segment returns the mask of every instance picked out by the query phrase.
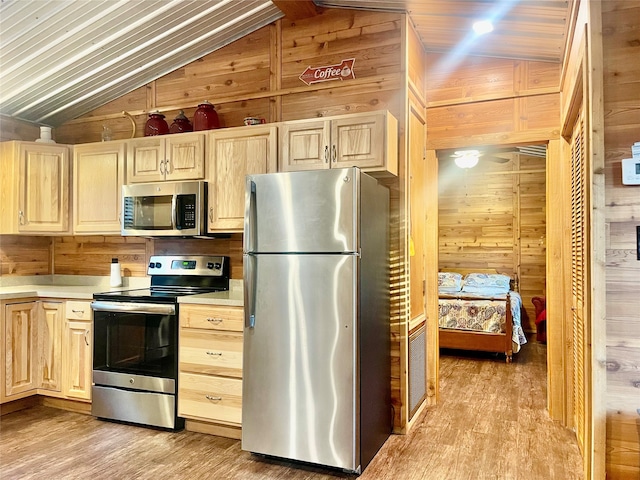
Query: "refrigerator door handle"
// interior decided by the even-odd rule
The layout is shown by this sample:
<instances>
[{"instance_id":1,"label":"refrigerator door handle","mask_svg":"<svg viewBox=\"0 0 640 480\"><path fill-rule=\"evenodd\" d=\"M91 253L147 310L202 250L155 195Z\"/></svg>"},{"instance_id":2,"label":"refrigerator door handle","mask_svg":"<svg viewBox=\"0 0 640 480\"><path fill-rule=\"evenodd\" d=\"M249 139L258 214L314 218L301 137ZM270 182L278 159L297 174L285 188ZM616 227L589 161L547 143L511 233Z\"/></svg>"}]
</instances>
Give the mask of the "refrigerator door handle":
<instances>
[{"instance_id":1,"label":"refrigerator door handle","mask_svg":"<svg viewBox=\"0 0 640 480\"><path fill-rule=\"evenodd\" d=\"M255 286L256 280L256 257L253 255L245 254L243 258L243 275L245 280L244 293L245 317L245 328L253 329L255 326L255 298L256 290Z\"/></svg>"},{"instance_id":2,"label":"refrigerator door handle","mask_svg":"<svg viewBox=\"0 0 640 480\"><path fill-rule=\"evenodd\" d=\"M255 250L256 244L256 239L254 238L257 232L255 227L257 210L256 203L256 184L250 177L246 177L245 204L244 229L244 252L250 252Z\"/></svg>"}]
</instances>

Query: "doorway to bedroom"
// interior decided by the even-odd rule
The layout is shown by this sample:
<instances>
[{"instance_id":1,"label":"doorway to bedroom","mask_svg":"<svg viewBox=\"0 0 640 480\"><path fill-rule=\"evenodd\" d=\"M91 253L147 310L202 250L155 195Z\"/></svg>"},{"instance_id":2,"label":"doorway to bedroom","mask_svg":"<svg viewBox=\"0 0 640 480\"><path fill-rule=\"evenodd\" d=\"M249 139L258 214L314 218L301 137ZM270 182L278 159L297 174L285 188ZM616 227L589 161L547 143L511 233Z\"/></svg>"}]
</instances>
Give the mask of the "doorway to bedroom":
<instances>
[{"instance_id":1,"label":"doorway to bedroom","mask_svg":"<svg viewBox=\"0 0 640 480\"><path fill-rule=\"evenodd\" d=\"M522 343L522 348L546 348L546 326L540 307L546 296L546 166L547 146L543 144L522 146L492 146L438 151L439 225L439 272L478 273L496 273L510 277L513 302L514 357L517 362L517 351ZM490 350L494 347L478 348L484 340L482 334L468 336L459 343L453 343L457 350L441 350L442 354L464 355L479 349ZM518 340L519 327L524 331L527 343ZM461 320L463 328L469 325L469 317ZM521 308L518 308L517 298L521 298ZM498 350L504 359L506 351ZM474 322L474 328L478 327L479 322Z\"/></svg>"}]
</instances>

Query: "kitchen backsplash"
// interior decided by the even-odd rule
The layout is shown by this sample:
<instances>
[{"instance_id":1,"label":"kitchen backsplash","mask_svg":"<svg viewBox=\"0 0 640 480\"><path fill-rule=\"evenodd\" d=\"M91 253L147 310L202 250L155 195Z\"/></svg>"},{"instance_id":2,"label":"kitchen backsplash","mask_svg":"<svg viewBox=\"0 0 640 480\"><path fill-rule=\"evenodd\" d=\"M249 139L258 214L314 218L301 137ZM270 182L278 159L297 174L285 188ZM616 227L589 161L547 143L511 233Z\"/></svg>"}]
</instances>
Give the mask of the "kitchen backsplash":
<instances>
[{"instance_id":1,"label":"kitchen backsplash","mask_svg":"<svg viewBox=\"0 0 640 480\"><path fill-rule=\"evenodd\" d=\"M198 239L152 239L136 237L106 236L85 236L43 237L12 235L0 235L0 274L3 278L11 276L50 275L72 275L109 276L111 259L118 258L124 277L145 277L149 257L153 255L178 254L216 254L230 257L231 279L242 279L242 234L233 234L226 238Z\"/></svg>"}]
</instances>

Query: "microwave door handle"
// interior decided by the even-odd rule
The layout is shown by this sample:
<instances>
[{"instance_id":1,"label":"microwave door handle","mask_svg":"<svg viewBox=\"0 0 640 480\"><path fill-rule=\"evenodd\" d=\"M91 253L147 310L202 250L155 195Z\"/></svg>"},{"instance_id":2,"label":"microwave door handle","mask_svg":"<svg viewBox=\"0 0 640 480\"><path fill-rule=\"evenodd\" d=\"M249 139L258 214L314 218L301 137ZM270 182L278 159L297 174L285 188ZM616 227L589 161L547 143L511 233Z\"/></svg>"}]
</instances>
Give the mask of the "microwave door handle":
<instances>
[{"instance_id":1,"label":"microwave door handle","mask_svg":"<svg viewBox=\"0 0 640 480\"><path fill-rule=\"evenodd\" d=\"M171 208L171 220L172 224L171 226L173 230L182 230L182 224L179 218L177 213L182 210L181 205L182 203L179 195L173 195L172 199Z\"/></svg>"}]
</instances>

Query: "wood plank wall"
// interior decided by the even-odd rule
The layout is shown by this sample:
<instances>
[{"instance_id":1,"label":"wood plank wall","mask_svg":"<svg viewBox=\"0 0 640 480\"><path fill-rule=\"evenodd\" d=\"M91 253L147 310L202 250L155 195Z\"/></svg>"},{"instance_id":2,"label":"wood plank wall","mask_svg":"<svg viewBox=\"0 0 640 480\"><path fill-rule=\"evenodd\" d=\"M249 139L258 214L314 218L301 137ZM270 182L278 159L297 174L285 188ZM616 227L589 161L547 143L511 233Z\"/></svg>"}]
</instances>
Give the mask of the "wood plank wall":
<instances>
[{"instance_id":1,"label":"wood plank wall","mask_svg":"<svg viewBox=\"0 0 640 480\"><path fill-rule=\"evenodd\" d=\"M607 456L606 460L607 478L611 480L637 478L640 468L640 371L640 298L638 294L640 282L640 262L637 257L636 229L640 226L640 186L626 186L621 184L621 159L631 157L631 144L640 141L640 25L640 3L620 0L602 2L603 16L605 143L605 192L607 232L606 271L606 297L607 339L606 346L607 368Z\"/></svg>"},{"instance_id":2,"label":"wood plank wall","mask_svg":"<svg viewBox=\"0 0 640 480\"><path fill-rule=\"evenodd\" d=\"M456 148L483 145L527 144L560 137L559 85L560 65L554 63L466 57L464 61L454 60L443 54L427 54L427 111L428 147L434 149Z\"/></svg>"},{"instance_id":3,"label":"wood plank wall","mask_svg":"<svg viewBox=\"0 0 640 480\"><path fill-rule=\"evenodd\" d=\"M0 115L0 142L5 141L16 140L33 141L39 138L40 134L39 126L31 123L18 120L4 115ZM55 135L52 136L55 140Z\"/></svg>"},{"instance_id":4,"label":"wood plank wall","mask_svg":"<svg viewBox=\"0 0 640 480\"><path fill-rule=\"evenodd\" d=\"M545 160L520 154L511 155L509 163L481 162L471 170L463 172L440 153L439 202L440 268L493 268L518 276L525 309L522 326L528 331L535 331L535 317L531 296L545 296L546 242L545 213ZM486 58L468 58L462 63L454 63L443 54L427 54L427 145L434 150L490 145L497 146L543 142L559 138L560 119L559 108L559 64Z\"/></svg>"},{"instance_id":5,"label":"wood plank wall","mask_svg":"<svg viewBox=\"0 0 640 480\"><path fill-rule=\"evenodd\" d=\"M189 255L221 255L230 257L231 279L242 279L242 235L233 233L229 238L211 239L148 239L136 237L104 236L83 236L35 237L12 235L0 235L1 276L21 276L57 274L72 275L109 276L111 259L117 257L122 267L123 277L146 277L149 258L153 255L182 254Z\"/></svg>"},{"instance_id":6,"label":"wood plank wall","mask_svg":"<svg viewBox=\"0 0 640 480\"><path fill-rule=\"evenodd\" d=\"M200 102L208 100L215 105L222 127L241 126L245 116L262 117L271 122L386 109L400 120L404 110L401 61L403 15L386 13L327 9L316 17L289 22L285 19L250 34L208 55L56 129L58 143L76 144L100 141L103 123L112 129L114 139L129 139L134 133L131 121L123 112L131 114L135 124L135 137L142 137L149 110L161 110L170 123L181 108L190 119ZM347 58L354 58L355 79L347 82L328 82L307 86L298 78L307 66L331 65Z\"/></svg>"},{"instance_id":7,"label":"wood plank wall","mask_svg":"<svg viewBox=\"0 0 640 480\"><path fill-rule=\"evenodd\" d=\"M52 272L52 241L50 237L7 235L0 235L0 276L10 276L19 275L23 276L40 275L50 275Z\"/></svg>"},{"instance_id":8,"label":"wood plank wall","mask_svg":"<svg viewBox=\"0 0 640 480\"><path fill-rule=\"evenodd\" d=\"M531 301L533 296L545 296L546 238L545 158L516 153L501 156L509 161L503 164L481 159L477 166L468 170L459 169L450 158L440 159L439 190L439 268L453 271L457 269L492 268L518 279L524 308L522 323L524 331L535 332L535 310Z\"/></svg>"}]
</instances>

